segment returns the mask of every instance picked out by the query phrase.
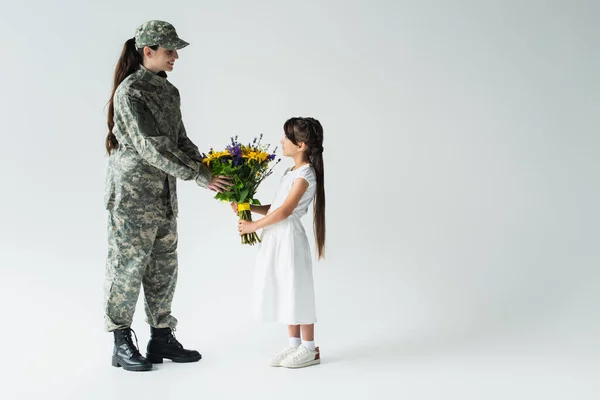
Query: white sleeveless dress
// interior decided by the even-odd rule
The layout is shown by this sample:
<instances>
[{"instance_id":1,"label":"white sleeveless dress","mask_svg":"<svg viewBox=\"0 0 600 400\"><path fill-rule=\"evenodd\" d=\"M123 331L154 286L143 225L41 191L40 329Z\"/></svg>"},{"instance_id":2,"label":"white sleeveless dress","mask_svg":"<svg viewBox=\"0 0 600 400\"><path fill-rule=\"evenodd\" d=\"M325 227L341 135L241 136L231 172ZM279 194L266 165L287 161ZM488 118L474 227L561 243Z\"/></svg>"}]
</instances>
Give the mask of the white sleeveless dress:
<instances>
[{"instance_id":1,"label":"white sleeveless dress","mask_svg":"<svg viewBox=\"0 0 600 400\"><path fill-rule=\"evenodd\" d=\"M305 179L309 186L291 215L282 221L264 228L261 237L261 242L255 268L255 314L257 319L267 322L277 322L289 325L316 323L316 317L312 265L312 257L307 235L300 219L306 214L316 192L316 175L312 166L308 164L295 170L287 169L282 178L269 210L269 215L284 203L296 179Z\"/></svg>"}]
</instances>

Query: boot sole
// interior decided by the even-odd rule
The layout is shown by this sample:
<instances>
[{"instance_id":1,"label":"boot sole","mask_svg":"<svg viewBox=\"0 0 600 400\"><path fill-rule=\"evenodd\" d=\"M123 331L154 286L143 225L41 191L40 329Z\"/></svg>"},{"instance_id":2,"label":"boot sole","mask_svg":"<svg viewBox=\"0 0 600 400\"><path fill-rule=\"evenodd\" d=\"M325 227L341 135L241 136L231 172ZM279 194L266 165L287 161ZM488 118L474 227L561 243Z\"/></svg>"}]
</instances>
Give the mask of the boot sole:
<instances>
[{"instance_id":1,"label":"boot sole","mask_svg":"<svg viewBox=\"0 0 600 400\"><path fill-rule=\"evenodd\" d=\"M186 363L195 362L199 361L202 357L201 355L191 358L183 358L164 356L156 355L148 353L146 353L146 359L152 363L153 364L159 364L163 363L163 360L166 359L173 361L171 362L180 363Z\"/></svg>"},{"instance_id":2,"label":"boot sole","mask_svg":"<svg viewBox=\"0 0 600 400\"><path fill-rule=\"evenodd\" d=\"M112 366L115 367L119 368L120 367L128 371L133 371L137 372L148 371L152 369L152 365L146 366L128 366L121 364L115 356L113 356L112 359Z\"/></svg>"}]
</instances>

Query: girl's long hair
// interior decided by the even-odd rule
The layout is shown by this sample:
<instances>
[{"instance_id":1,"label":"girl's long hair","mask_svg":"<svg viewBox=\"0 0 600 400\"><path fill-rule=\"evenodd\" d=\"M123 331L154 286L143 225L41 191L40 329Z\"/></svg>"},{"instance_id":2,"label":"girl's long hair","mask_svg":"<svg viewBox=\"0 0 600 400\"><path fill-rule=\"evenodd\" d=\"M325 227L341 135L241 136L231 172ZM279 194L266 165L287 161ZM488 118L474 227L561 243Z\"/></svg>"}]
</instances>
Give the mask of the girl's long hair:
<instances>
[{"instance_id":1,"label":"girl's long hair","mask_svg":"<svg viewBox=\"0 0 600 400\"><path fill-rule=\"evenodd\" d=\"M316 173L317 185L315 196L313 226L317 247L319 260L324 257L325 239L326 235L325 210L324 168L323 159L323 128L320 122L314 118L306 117L295 117L286 121L284 125L284 131L286 136L295 144L302 142L307 145L307 154L308 160L312 165Z\"/></svg>"}]
</instances>

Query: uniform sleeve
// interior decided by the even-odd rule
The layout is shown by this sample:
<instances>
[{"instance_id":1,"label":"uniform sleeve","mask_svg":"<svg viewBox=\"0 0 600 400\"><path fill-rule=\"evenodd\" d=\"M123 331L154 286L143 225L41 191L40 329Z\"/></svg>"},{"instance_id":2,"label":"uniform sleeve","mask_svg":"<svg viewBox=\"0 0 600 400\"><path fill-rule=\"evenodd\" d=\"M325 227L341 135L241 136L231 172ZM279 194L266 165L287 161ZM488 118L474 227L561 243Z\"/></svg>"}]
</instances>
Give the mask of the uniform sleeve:
<instances>
[{"instance_id":1,"label":"uniform sleeve","mask_svg":"<svg viewBox=\"0 0 600 400\"><path fill-rule=\"evenodd\" d=\"M183 123L181 123L178 135L178 146L180 150L181 150L192 159L196 161L201 162L201 157L198 148L191 140L187 135L185 127Z\"/></svg>"},{"instance_id":2,"label":"uniform sleeve","mask_svg":"<svg viewBox=\"0 0 600 400\"><path fill-rule=\"evenodd\" d=\"M115 107L119 108L119 112L114 114L123 121L121 121L135 148L143 159L155 167L171 175L183 180L195 180L198 185L206 188L211 178L210 172L202 165L200 161L192 158L178 147L178 144L168 137L161 134L155 125L155 119L146 105L140 100L124 95L116 98Z\"/></svg>"},{"instance_id":3,"label":"uniform sleeve","mask_svg":"<svg viewBox=\"0 0 600 400\"><path fill-rule=\"evenodd\" d=\"M182 121L180 128L178 136L178 148L182 151L191 159L198 162L200 165L199 171L200 175L205 175L204 179L208 182L210 181L212 177L210 171L202 164L201 159L200 153L197 146L191 141L187 135L184 125Z\"/></svg>"}]
</instances>

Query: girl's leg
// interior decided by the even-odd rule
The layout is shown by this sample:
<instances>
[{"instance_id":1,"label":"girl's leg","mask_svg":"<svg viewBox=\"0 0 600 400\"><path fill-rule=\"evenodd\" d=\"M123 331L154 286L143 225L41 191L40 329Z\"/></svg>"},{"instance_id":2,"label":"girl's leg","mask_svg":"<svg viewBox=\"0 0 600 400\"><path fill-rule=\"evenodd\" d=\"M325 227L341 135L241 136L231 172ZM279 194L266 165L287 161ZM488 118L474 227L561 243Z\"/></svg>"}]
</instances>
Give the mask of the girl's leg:
<instances>
[{"instance_id":1,"label":"girl's leg","mask_svg":"<svg viewBox=\"0 0 600 400\"><path fill-rule=\"evenodd\" d=\"M288 325L288 335L289 345L284 349L272 357L268 363L272 366L277 367L281 366L281 362L288 356L295 352L301 344L300 333L300 325Z\"/></svg>"},{"instance_id":2,"label":"girl's leg","mask_svg":"<svg viewBox=\"0 0 600 400\"><path fill-rule=\"evenodd\" d=\"M300 325L288 325L288 336L291 337L296 337L300 338L301 336Z\"/></svg>"},{"instance_id":3,"label":"girl's leg","mask_svg":"<svg viewBox=\"0 0 600 400\"><path fill-rule=\"evenodd\" d=\"M302 345L314 352L316 348L314 340L314 324L308 324L306 325L301 325L302 337Z\"/></svg>"},{"instance_id":4,"label":"girl's leg","mask_svg":"<svg viewBox=\"0 0 600 400\"><path fill-rule=\"evenodd\" d=\"M288 329L289 345L292 347L298 347L301 343L301 334L300 329L301 331L300 325L288 325Z\"/></svg>"},{"instance_id":5,"label":"girl's leg","mask_svg":"<svg viewBox=\"0 0 600 400\"><path fill-rule=\"evenodd\" d=\"M315 347L314 336L314 324L304 324L299 326L302 334L301 346L287 357L281 360L279 366L289 368L300 368L318 364L320 363L320 353L319 348ZM290 327L290 333L293 331Z\"/></svg>"},{"instance_id":6,"label":"girl's leg","mask_svg":"<svg viewBox=\"0 0 600 400\"><path fill-rule=\"evenodd\" d=\"M314 341L314 324L310 324L306 325L301 325L302 339L306 341Z\"/></svg>"}]
</instances>

